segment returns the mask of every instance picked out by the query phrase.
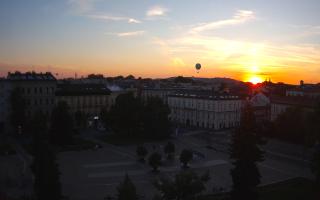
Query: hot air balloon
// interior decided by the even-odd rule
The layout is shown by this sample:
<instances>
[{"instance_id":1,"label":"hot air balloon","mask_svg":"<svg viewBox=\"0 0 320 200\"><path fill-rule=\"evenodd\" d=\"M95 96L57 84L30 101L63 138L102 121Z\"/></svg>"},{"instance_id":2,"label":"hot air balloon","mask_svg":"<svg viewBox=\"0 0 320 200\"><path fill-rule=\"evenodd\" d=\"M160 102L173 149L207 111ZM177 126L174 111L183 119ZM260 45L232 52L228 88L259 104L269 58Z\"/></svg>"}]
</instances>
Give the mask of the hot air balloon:
<instances>
[{"instance_id":1,"label":"hot air balloon","mask_svg":"<svg viewBox=\"0 0 320 200\"><path fill-rule=\"evenodd\" d=\"M201 68L201 64L199 63L198 62L195 66L195 67L197 71L198 74L199 72L199 71Z\"/></svg>"}]
</instances>

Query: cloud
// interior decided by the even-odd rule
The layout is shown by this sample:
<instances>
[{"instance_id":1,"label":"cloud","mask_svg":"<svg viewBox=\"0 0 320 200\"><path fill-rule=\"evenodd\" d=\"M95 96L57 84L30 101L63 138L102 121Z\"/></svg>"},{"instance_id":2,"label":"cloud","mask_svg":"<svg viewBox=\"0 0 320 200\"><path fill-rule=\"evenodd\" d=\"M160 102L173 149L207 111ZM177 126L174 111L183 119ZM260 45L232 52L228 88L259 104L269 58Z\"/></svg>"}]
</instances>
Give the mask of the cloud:
<instances>
[{"instance_id":1,"label":"cloud","mask_svg":"<svg viewBox=\"0 0 320 200\"><path fill-rule=\"evenodd\" d=\"M205 31L217 29L222 27L227 26L233 25L242 24L251 20L255 19L255 14L253 11L245 10L238 10L231 19L228 19L211 22L206 23L202 23L192 28L191 31L192 33L196 33Z\"/></svg>"},{"instance_id":2,"label":"cloud","mask_svg":"<svg viewBox=\"0 0 320 200\"><path fill-rule=\"evenodd\" d=\"M182 58L178 57L176 57L172 59L172 63L173 65L178 67L182 67L186 66L186 65Z\"/></svg>"},{"instance_id":3,"label":"cloud","mask_svg":"<svg viewBox=\"0 0 320 200\"><path fill-rule=\"evenodd\" d=\"M97 0L68 0L67 2L71 7L71 9L72 11L80 14L87 13L93 10L94 9L94 5Z\"/></svg>"},{"instance_id":4,"label":"cloud","mask_svg":"<svg viewBox=\"0 0 320 200\"><path fill-rule=\"evenodd\" d=\"M128 37L139 36L145 34L145 31L144 30L141 30L137 31L128 32L112 33L105 33L108 35L115 35L119 37Z\"/></svg>"},{"instance_id":5,"label":"cloud","mask_svg":"<svg viewBox=\"0 0 320 200\"><path fill-rule=\"evenodd\" d=\"M129 23L140 23L142 22L138 20L133 18L127 17L118 16L106 15L86 15L90 18L95 19L99 19L109 21L127 21Z\"/></svg>"},{"instance_id":6,"label":"cloud","mask_svg":"<svg viewBox=\"0 0 320 200\"><path fill-rule=\"evenodd\" d=\"M224 66L226 69L229 68L234 71L244 71L251 66L258 66L262 69L261 73L266 72L283 73L301 70L301 66L308 67L307 69L319 69L320 57L320 45L312 45L298 44L294 45L286 44L280 45L276 43L260 42L254 42L226 39L218 37L212 37L197 35L188 35L166 39L156 38L154 41L167 55L174 58L177 57L189 61L191 55L191 59L199 58L202 62L211 63L216 66Z\"/></svg>"},{"instance_id":7,"label":"cloud","mask_svg":"<svg viewBox=\"0 0 320 200\"><path fill-rule=\"evenodd\" d=\"M162 6L153 6L155 7L151 7L149 10L148 9L146 13L147 17L159 17L166 16L166 15L168 11L168 9Z\"/></svg>"}]
</instances>

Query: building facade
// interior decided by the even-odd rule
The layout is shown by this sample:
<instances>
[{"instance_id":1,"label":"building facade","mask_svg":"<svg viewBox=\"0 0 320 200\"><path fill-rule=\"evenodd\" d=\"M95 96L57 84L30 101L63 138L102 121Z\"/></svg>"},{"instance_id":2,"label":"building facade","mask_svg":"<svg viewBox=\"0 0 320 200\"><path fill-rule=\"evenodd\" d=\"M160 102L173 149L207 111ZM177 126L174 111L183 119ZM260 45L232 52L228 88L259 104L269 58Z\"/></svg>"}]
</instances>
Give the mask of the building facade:
<instances>
[{"instance_id":1,"label":"building facade","mask_svg":"<svg viewBox=\"0 0 320 200\"><path fill-rule=\"evenodd\" d=\"M303 97L297 96L271 96L270 101L271 99L270 113L270 117L271 121L275 121L277 119L279 115L283 113L289 108L300 107L303 111L307 112L311 112L315 107L317 103L317 99Z\"/></svg>"},{"instance_id":2,"label":"building facade","mask_svg":"<svg viewBox=\"0 0 320 200\"><path fill-rule=\"evenodd\" d=\"M9 81L3 78L4 79L0 79L0 133L4 133L8 128L9 124L7 123L9 122L10 104L9 102L11 90L11 85Z\"/></svg>"},{"instance_id":3,"label":"building facade","mask_svg":"<svg viewBox=\"0 0 320 200\"><path fill-rule=\"evenodd\" d=\"M168 104L171 110L170 118L173 122L187 126L213 129L217 130L227 128L232 128L238 126L240 123L240 118L243 101L238 97L240 96L222 94L212 95L200 95L184 93L176 93L168 96Z\"/></svg>"},{"instance_id":4,"label":"building facade","mask_svg":"<svg viewBox=\"0 0 320 200\"><path fill-rule=\"evenodd\" d=\"M55 77L49 72L43 73L28 72L26 73L14 72L16 73L8 73L7 80L10 84L11 89L18 89L20 92L26 103L26 116L29 117L33 116L33 114L39 111L48 116L50 116L54 106L55 98L55 93L57 82Z\"/></svg>"},{"instance_id":5,"label":"building facade","mask_svg":"<svg viewBox=\"0 0 320 200\"><path fill-rule=\"evenodd\" d=\"M158 97L166 104L168 104L168 96L171 94L175 93L176 91L175 89L165 88L143 88L141 92L141 96L143 100L147 100L149 98L154 97Z\"/></svg>"},{"instance_id":6,"label":"building facade","mask_svg":"<svg viewBox=\"0 0 320 200\"><path fill-rule=\"evenodd\" d=\"M77 112L80 112L84 114L89 117L99 116L102 109L109 107L110 100L109 99L111 91L103 84L85 84L87 83L73 84L65 83L63 84L59 84L56 93L56 101L55 99L56 104L61 101L65 101L68 105L71 113L73 114Z\"/></svg>"}]
</instances>

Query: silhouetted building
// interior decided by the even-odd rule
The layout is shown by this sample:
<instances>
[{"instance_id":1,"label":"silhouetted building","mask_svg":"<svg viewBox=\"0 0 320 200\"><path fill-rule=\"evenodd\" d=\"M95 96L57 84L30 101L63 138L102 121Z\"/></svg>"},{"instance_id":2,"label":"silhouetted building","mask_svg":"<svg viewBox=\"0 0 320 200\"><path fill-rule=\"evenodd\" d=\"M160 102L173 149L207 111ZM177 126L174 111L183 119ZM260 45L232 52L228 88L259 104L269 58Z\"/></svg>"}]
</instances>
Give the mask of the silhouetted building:
<instances>
[{"instance_id":1,"label":"silhouetted building","mask_svg":"<svg viewBox=\"0 0 320 200\"><path fill-rule=\"evenodd\" d=\"M5 132L8 127L9 117L10 107L9 98L10 100L11 85L9 81L3 78L1 79L0 80L0 134Z\"/></svg>"},{"instance_id":2,"label":"silhouetted building","mask_svg":"<svg viewBox=\"0 0 320 200\"><path fill-rule=\"evenodd\" d=\"M56 93L56 104L60 101L65 101L68 105L70 109L70 112L74 114L75 112L79 111L88 116L96 116L100 115L102 109L109 107L109 98L111 91L103 84L88 84L84 83L76 84L65 83L63 84L59 84Z\"/></svg>"},{"instance_id":3,"label":"silhouetted building","mask_svg":"<svg viewBox=\"0 0 320 200\"><path fill-rule=\"evenodd\" d=\"M276 120L279 115L283 113L289 108L299 107L300 108L304 111L309 112L311 112L315 107L318 102L318 100L313 98L308 98L301 96L272 96L270 97L271 105L271 111L270 109L271 114L270 116L271 121L272 121Z\"/></svg>"},{"instance_id":4,"label":"silhouetted building","mask_svg":"<svg viewBox=\"0 0 320 200\"><path fill-rule=\"evenodd\" d=\"M56 79L50 72L42 73L38 73L32 72L22 73L18 72L12 73L8 72L7 81L9 81L11 85L11 89L17 88L20 92L26 103L26 116L31 117L34 113L39 111L48 116L50 116L52 110L54 106L55 92L57 83Z\"/></svg>"}]
</instances>

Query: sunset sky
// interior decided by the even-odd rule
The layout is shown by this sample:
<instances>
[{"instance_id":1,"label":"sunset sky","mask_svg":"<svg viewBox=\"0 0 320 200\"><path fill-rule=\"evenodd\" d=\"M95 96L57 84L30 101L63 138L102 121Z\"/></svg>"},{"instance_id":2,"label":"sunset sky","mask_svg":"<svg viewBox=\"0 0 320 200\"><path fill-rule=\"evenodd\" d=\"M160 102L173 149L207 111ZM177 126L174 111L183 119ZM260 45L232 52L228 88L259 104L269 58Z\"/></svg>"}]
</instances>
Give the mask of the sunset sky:
<instances>
[{"instance_id":1,"label":"sunset sky","mask_svg":"<svg viewBox=\"0 0 320 200\"><path fill-rule=\"evenodd\" d=\"M257 82L269 78L275 82L281 81L289 83L297 83L301 79L311 83L320 82L320 0L198 0L89 0L1 0L0 7L0 76L5 76L8 71L51 71L59 74L57 78L71 76L76 73L80 76L90 73L102 73L107 76L126 75L131 74L144 77L167 77L180 75L200 77L228 77L246 81L253 81ZM198 74L193 66L198 62L202 64L202 68Z\"/></svg>"}]
</instances>

